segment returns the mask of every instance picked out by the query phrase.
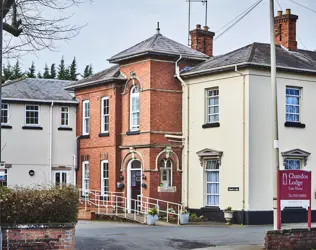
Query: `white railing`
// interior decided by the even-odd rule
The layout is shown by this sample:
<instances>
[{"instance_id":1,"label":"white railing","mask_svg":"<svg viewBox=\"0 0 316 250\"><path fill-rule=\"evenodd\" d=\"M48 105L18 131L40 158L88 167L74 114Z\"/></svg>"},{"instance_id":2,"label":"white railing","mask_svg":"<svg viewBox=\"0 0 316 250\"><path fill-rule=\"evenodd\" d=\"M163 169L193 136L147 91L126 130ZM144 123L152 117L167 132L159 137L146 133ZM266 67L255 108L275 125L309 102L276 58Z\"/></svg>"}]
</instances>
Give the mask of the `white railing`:
<instances>
[{"instance_id":1,"label":"white railing","mask_svg":"<svg viewBox=\"0 0 316 250\"><path fill-rule=\"evenodd\" d=\"M154 207L156 207L158 211L158 214L162 214L161 213L166 215L166 221L169 222L169 216L176 216L177 218L177 223L179 226L180 222L180 215L182 214L183 208L182 204L167 201L143 196L144 195L139 195L138 194L137 199L140 204L140 211L144 211L145 214L148 214L148 210Z\"/></svg>"},{"instance_id":2,"label":"white railing","mask_svg":"<svg viewBox=\"0 0 316 250\"><path fill-rule=\"evenodd\" d=\"M146 216L151 208L157 208L159 215L164 214L166 215L166 221L169 222L169 217L174 215L177 219L177 224L180 225L180 215L182 214L183 208L181 204L139 195L138 194L137 199L128 199L124 196L124 192L108 192L103 195L100 190L87 190L87 191L80 189L79 202L85 205L85 211L89 207L97 208L98 214L105 211L105 214L115 214L127 218L127 214L133 213L133 218L136 222L138 215L143 215L144 224L146 221Z\"/></svg>"}]
</instances>

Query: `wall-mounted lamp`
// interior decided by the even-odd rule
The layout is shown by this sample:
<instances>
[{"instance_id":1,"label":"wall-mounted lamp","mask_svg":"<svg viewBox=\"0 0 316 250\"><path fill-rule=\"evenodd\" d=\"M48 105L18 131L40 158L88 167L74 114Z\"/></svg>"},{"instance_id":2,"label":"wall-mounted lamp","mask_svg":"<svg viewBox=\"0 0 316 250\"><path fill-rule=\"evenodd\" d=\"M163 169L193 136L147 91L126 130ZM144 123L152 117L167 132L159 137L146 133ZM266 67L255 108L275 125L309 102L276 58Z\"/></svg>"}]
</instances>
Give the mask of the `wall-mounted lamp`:
<instances>
[{"instance_id":1,"label":"wall-mounted lamp","mask_svg":"<svg viewBox=\"0 0 316 250\"><path fill-rule=\"evenodd\" d=\"M35 171L34 170L30 170L29 173L30 176L34 176L35 175Z\"/></svg>"},{"instance_id":2,"label":"wall-mounted lamp","mask_svg":"<svg viewBox=\"0 0 316 250\"><path fill-rule=\"evenodd\" d=\"M142 183L141 185L143 188L147 188L147 187L146 183Z\"/></svg>"}]
</instances>

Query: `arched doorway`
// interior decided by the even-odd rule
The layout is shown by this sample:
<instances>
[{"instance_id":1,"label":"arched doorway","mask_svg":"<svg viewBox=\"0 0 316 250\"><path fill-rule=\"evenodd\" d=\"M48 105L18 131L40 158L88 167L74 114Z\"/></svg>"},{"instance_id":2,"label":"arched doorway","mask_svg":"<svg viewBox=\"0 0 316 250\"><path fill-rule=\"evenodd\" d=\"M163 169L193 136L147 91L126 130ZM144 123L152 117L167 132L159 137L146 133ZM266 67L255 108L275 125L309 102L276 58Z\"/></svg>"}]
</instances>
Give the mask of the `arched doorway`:
<instances>
[{"instance_id":1,"label":"arched doorway","mask_svg":"<svg viewBox=\"0 0 316 250\"><path fill-rule=\"evenodd\" d=\"M142 194L142 186L141 188L142 181L142 169L141 162L138 160L132 160L128 163L127 174L127 207L129 214L131 211L131 209L136 209L135 206L135 200L137 200L137 196Z\"/></svg>"}]
</instances>

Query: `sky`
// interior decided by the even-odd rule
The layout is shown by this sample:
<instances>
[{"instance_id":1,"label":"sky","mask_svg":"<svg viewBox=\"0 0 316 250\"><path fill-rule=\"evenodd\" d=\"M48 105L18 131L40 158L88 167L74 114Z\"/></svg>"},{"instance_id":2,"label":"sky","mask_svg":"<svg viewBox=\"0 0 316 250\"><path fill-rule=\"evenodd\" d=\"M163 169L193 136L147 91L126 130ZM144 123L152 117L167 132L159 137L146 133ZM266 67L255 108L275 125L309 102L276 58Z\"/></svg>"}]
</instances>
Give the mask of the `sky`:
<instances>
[{"instance_id":1,"label":"sky","mask_svg":"<svg viewBox=\"0 0 316 250\"><path fill-rule=\"evenodd\" d=\"M79 72L83 72L85 65L92 64L95 73L111 66L107 60L112 56L150 37L156 33L157 22L160 22L161 34L185 45L188 43L188 4L186 0L95 0L71 8L65 11L65 15L74 14L69 22L79 25L86 25L81 31L79 35L70 41L57 41L58 51L54 52L46 50L35 53L29 53L20 59L21 68L27 69L33 60L38 70L43 71L45 63L49 65L53 63L59 64L61 57L64 56L65 64L70 64L73 58L76 57ZM256 8L237 24L214 42L214 55L220 55L254 42L260 42L269 43L269 0L263 0ZM278 0L283 10L290 8L293 14L298 14L297 33L303 44L298 39L298 47L302 49L316 50L316 34L315 30L316 16L316 0L295 0L301 4L315 11L308 10L288 0ZM259 0L208 0L208 25L211 31L217 31ZM195 28L195 24L205 24L205 7L200 3L191 3L191 29ZM275 12L281 8L275 2ZM53 13L46 13L53 16Z\"/></svg>"}]
</instances>

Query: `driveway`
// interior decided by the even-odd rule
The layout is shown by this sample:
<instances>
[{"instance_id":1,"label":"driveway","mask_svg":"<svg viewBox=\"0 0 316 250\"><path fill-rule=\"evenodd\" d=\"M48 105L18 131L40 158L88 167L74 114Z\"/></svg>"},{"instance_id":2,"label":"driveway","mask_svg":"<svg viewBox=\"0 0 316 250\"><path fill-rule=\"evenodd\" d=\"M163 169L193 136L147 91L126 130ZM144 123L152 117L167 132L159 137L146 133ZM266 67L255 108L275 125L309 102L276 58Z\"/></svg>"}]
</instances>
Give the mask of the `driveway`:
<instances>
[{"instance_id":1,"label":"driveway","mask_svg":"<svg viewBox=\"0 0 316 250\"><path fill-rule=\"evenodd\" d=\"M190 249L203 248L217 246L242 245L263 245L265 231L272 229L272 226L241 226L235 225L231 226L219 225L203 225L195 226L191 225L187 226L150 226L128 223L89 221L80 221L76 227L76 249L81 250L146 250L153 250Z\"/></svg>"}]
</instances>

